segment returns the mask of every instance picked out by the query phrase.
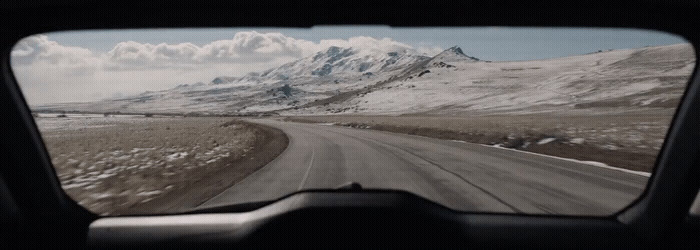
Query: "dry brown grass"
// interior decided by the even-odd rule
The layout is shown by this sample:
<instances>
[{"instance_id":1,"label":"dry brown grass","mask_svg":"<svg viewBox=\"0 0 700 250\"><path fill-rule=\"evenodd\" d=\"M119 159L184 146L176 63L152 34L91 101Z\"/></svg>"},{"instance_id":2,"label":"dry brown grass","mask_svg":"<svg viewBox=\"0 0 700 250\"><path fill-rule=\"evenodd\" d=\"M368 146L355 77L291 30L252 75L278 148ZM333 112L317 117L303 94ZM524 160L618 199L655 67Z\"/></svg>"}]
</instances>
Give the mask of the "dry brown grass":
<instances>
[{"instance_id":1,"label":"dry brown grass","mask_svg":"<svg viewBox=\"0 0 700 250\"><path fill-rule=\"evenodd\" d=\"M105 118L36 118L59 179L68 195L93 212L105 215L145 213L163 213L179 211L199 204L266 164L286 147L286 138L281 132L273 134L272 129L224 118ZM250 161L245 158L261 150L267 150L266 154L272 154L272 158L259 157ZM285 138L273 151L267 144L280 135Z\"/></svg>"}]
</instances>

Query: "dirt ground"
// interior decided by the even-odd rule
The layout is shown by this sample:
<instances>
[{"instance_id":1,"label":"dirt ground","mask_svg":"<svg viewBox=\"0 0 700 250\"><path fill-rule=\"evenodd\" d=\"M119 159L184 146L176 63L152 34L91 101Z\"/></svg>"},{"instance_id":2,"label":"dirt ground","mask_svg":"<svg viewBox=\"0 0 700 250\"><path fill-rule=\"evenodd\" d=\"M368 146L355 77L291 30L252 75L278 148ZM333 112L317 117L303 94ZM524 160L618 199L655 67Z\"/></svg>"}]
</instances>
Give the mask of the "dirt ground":
<instances>
[{"instance_id":1,"label":"dirt ground","mask_svg":"<svg viewBox=\"0 0 700 250\"><path fill-rule=\"evenodd\" d=\"M288 121L319 123L333 123L337 125L417 135L443 139L456 140L516 149L581 160L602 162L611 166L641 171L651 171L664 140L672 117L672 112L658 112L653 114L630 113L626 114L566 115L537 114L519 115L471 116L426 116L418 115L396 116L353 116L349 115L327 116L307 116L285 117Z\"/></svg>"},{"instance_id":2,"label":"dirt ground","mask_svg":"<svg viewBox=\"0 0 700 250\"><path fill-rule=\"evenodd\" d=\"M202 203L266 164L282 152L288 144L288 139L282 132L276 129L225 118L198 117L78 117L55 118L37 118L37 123L63 188L71 198L94 213L108 215L171 213L185 211Z\"/></svg>"}]
</instances>

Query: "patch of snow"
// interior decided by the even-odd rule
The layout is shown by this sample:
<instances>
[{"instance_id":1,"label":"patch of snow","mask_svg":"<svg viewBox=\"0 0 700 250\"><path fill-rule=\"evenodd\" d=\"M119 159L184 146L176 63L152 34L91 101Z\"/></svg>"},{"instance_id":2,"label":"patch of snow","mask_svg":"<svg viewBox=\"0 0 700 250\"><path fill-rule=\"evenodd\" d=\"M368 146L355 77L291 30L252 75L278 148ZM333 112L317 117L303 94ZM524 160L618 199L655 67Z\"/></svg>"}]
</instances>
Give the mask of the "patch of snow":
<instances>
[{"instance_id":1,"label":"patch of snow","mask_svg":"<svg viewBox=\"0 0 700 250\"><path fill-rule=\"evenodd\" d=\"M152 191L146 191L135 194L138 196L148 196L157 195L162 193L163 192L159 190L156 190Z\"/></svg>"},{"instance_id":2,"label":"patch of snow","mask_svg":"<svg viewBox=\"0 0 700 250\"><path fill-rule=\"evenodd\" d=\"M545 138L540 140L536 143L539 145L541 145L549 143L554 141L558 138Z\"/></svg>"},{"instance_id":3,"label":"patch of snow","mask_svg":"<svg viewBox=\"0 0 700 250\"><path fill-rule=\"evenodd\" d=\"M101 193L103 194L96 193L98 194L94 194L90 196L96 199L102 199L107 198L113 196L112 194L108 193Z\"/></svg>"},{"instance_id":4,"label":"patch of snow","mask_svg":"<svg viewBox=\"0 0 700 250\"><path fill-rule=\"evenodd\" d=\"M208 151L203 154L207 155L211 155L215 153L216 152L221 150L221 146L217 146Z\"/></svg>"},{"instance_id":5,"label":"patch of snow","mask_svg":"<svg viewBox=\"0 0 700 250\"><path fill-rule=\"evenodd\" d=\"M139 202L140 203L144 203L152 200L156 197L150 197L152 198L147 198Z\"/></svg>"},{"instance_id":6,"label":"patch of snow","mask_svg":"<svg viewBox=\"0 0 700 250\"><path fill-rule=\"evenodd\" d=\"M150 148L134 148L130 151L128 152L132 153L136 153L142 151L148 151L153 150L156 148L154 147Z\"/></svg>"},{"instance_id":7,"label":"patch of snow","mask_svg":"<svg viewBox=\"0 0 700 250\"><path fill-rule=\"evenodd\" d=\"M181 159L188 155L188 153L186 152L177 152L166 156L166 161L173 161L179 159Z\"/></svg>"},{"instance_id":8,"label":"patch of snow","mask_svg":"<svg viewBox=\"0 0 700 250\"><path fill-rule=\"evenodd\" d=\"M89 184L88 182L77 182L79 183L74 183L70 184L62 185L62 187L65 191L65 189L70 189L77 188L85 186Z\"/></svg>"},{"instance_id":9,"label":"patch of snow","mask_svg":"<svg viewBox=\"0 0 700 250\"><path fill-rule=\"evenodd\" d=\"M578 144L582 144L586 141L585 140L584 138L574 138L570 140L571 143Z\"/></svg>"},{"instance_id":10,"label":"patch of snow","mask_svg":"<svg viewBox=\"0 0 700 250\"><path fill-rule=\"evenodd\" d=\"M103 179L111 177L116 175L116 173L105 173L95 176L95 179Z\"/></svg>"}]
</instances>

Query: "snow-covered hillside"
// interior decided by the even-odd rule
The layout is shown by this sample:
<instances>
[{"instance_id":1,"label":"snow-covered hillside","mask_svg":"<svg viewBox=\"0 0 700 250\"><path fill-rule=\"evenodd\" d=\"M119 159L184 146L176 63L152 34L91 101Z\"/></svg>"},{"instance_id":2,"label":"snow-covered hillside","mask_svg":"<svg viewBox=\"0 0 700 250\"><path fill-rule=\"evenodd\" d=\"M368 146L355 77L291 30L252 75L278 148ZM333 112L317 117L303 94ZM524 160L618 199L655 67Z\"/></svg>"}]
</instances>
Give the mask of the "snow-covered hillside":
<instances>
[{"instance_id":1,"label":"snow-covered hillside","mask_svg":"<svg viewBox=\"0 0 700 250\"><path fill-rule=\"evenodd\" d=\"M433 66L445 66L444 63L461 62L474 62L480 60L477 58L466 55L458 46L454 46L438 54L432 58L428 63L428 65Z\"/></svg>"},{"instance_id":2,"label":"snow-covered hillside","mask_svg":"<svg viewBox=\"0 0 700 250\"><path fill-rule=\"evenodd\" d=\"M321 51L312 56L295 61L261 72L252 72L240 77L221 76L214 79L209 83L184 84L168 90L152 92L146 92L136 96L88 103L76 103L49 105L34 108L42 110L70 110L92 112L187 112L242 113L262 112L293 108L317 100L331 97L337 94L362 88L400 73L412 65L431 59L414 50L404 49L387 51L375 48L343 48L332 46L325 51Z\"/></svg>"},{"instance_id":3,"label":"snow-covered hillside","mask_svg":"<svg viewBox=\"0 0 700 250\"><path fill-rule=\"evenodd\" d=\"M458 53L452 48L436 56L423 66L414 70L404 78L361 93L341 103L332 103L323 107L310 108L299 113L347 113L398 114L426 112L432 114L549 112L553 111L576 112L611 112L674 108L683 92L695 61L691 45L675 45L610 51L554 59L531 61L497 62L479 61Z\"/></svg>"},{"instance_id":4,"label":"snow-covered hillside","mask_svg":"<svg viewBox=\"0 0 700 250\"><path fill-rule=\"evenodd\" d=\"M538 112L557 111L573 112L645 110L674 108L682 93L695 61L692 46L685 44L609 51L576 56L533 61L491 62L468 56L457 46L448 49L431 58L410 50L386 51L367 49L331 47L314 55L260 72L253 72L241 77L217 77L209 83L184 84L168 90L143 93L137 96L87 103L77 103L34 107L38 110L59 110L95 112L119 111L124 112L176 112L249 113L275 111L284 114L336 114L341 113L390 114L422 113L439 114Z\"/></svg>"}]
</instances>

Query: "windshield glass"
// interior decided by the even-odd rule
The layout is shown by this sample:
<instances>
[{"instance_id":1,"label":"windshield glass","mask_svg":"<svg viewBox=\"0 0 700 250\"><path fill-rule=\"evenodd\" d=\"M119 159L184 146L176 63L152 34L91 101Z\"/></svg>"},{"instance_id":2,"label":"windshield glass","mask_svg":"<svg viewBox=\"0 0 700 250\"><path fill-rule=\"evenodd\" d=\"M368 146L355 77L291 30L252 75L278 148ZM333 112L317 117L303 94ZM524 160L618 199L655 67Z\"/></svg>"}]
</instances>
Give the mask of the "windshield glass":
<instances>
[{"instance_id":1,"label":"windshield glass","mask_svg":"<svg viewBox=\"0 0 700 250\"><path fill-rule=\"evenodd\" d=\"M620 211L643 193L672 118L695 64L694 48L679 36L654 31L621 29L473 27L467 28L394 28L383 26L320 26L306 29L280 28L106 30L59 32L30 36L18 42L11 53L12 69L28 103L65 192L83 206L101 215L176 213L195 209L273 200L300 190L337 188L353 181L365 189L405 190L455 210L471 212L582 215L607 215Z\"/></svg>"}]
</instances>

